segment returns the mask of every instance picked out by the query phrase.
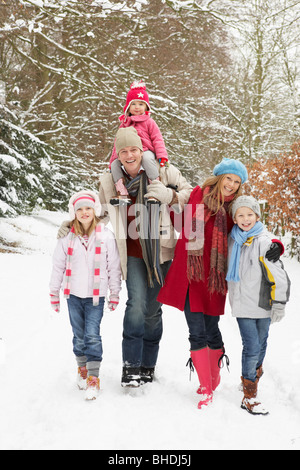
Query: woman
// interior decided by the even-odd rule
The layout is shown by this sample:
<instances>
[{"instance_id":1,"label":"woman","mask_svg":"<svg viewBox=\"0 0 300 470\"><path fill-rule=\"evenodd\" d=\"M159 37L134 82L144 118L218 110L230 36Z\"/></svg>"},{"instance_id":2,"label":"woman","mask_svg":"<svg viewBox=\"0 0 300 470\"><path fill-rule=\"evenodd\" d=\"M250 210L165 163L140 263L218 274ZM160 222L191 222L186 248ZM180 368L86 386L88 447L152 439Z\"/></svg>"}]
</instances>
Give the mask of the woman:
<instances>
[{"instance_id":1,"label":"woman","mask_svg":"<svg viewBox=\"0 0 300 470\"><path fill-rule=\"evenodd\" d=\"M197 393L201 395L198 408L208 405L212 400L214 391L220 383L220 364L225 352L221 333L218 325L220 317L224 312L227 288L225 277L227 268L227 237L233 226L233 222L229 212L232 203L241 193L241 186L248 178L247 169L240 161L225 158L222 162L215 166L212 176L206 180L201 189L198 185L191 194L184 221L184 229L177 243L173 261L157 300L162 303L184 310L189 330L189 337L191 348L191 363L196 369L200 383ZM276 261L284 251L281 242L277 240L272 240L271 248L266 254L267 260Z\"/></svg>"},{"instance_id":2,"label":"woman","mask_svg":"<svg viewBox=\"0 0 300 470\"><path fill-rule=\"evenodd\" d=\"M227 289L225 280L227 265L227 240L228 234L232 228L233 222L229 214L229 207L233 200L241 194L241 186L248 178L246 167L241 162L231 159L225 159L213 169L213 176L207 179L201 189L198 185L191 194L188 207L188 214L185 218L183 231L177 243L174 259L158 298L159 302L184 310L189 330L189 337L191 348L191 360L197 372L200 383L198 391L200 398L198 408L209 404L212 400L214 391L220 382L220 370L219 363L224 353L222 336L218 326L220 315L224 314L225 301Z\"/></svg>"}]
</instances>

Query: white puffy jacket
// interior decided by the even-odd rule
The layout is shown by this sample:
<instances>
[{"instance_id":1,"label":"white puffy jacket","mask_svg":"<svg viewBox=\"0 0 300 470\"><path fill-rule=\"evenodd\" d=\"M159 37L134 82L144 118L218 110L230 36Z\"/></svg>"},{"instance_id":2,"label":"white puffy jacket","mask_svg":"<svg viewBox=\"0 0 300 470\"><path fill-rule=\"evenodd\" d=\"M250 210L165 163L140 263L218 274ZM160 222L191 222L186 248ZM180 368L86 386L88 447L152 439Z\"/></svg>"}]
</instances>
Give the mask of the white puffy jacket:
<instances>
[{"instance_id":1,"label":"white puffy jacket","mask_svg":"<svg viewBox=\"0 0 300 470\"><path fill-rule=\"evenodd\" d=\"M87 250L77 236L75 240L72 261L71 294L81 298L93 297L94 271L95 243L95 231L89 238ZM118 295L121 289L121 273L120 260L116 243L113 233L108 228L103 226L101 234L100 276L100 297L105 297L109 288L111 294ZM59 292L65 285L65 275L67 255L69 240L72 235L70 231L68 235L58 240L56 248L53 255L53 265L50 283L50 292L54 294Z\"/></svg>"}]
</instances>

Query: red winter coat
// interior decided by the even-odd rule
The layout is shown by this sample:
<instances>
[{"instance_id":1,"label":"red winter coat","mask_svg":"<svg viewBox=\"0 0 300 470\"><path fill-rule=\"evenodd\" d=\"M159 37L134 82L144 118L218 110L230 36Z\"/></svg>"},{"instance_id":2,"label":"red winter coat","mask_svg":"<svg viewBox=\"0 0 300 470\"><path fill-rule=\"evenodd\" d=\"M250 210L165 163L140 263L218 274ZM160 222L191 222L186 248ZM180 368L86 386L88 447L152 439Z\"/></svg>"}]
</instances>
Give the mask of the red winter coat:
<instances>
[{"instance_id":1,"label":"red winter coat","mask_svg":"<svg viewBox=\"0 0 300 470\"><path fill-rule=\"evenodd\" d=\"M203 257L205 277L204 281L192 281L189 283L187 276L187 255L186 244L188 240L185 236L183 229L180 237L177 242L173 261L166 278L165 284L161 289L157 299L161 303L169 305L183 311L185 305L187 293L189 292L190 307L192 312L202 312L207 315L216 316L223 315L224 311L226 296L215 292L211 295L208 290L208 278L210 270L210 259L213 229L216 216L212 215L205 225L205 232L204 230L205 241L203 253ZM203 193L201 188L198 185L191 194L189 202L192 206L192 210L189 212L191 216L194 212L197 204L202 201ZM227 231L230 232L233 226L233 222L230 216L227 214ZM185 224L190 224L190 220L186 220Z\"/></svg>"},{"instance_id":2,"label":"red winter coat","mask_svg":"<svg viewBox=\"0 0 300 470\"><path fill-rule=\"evenodd\" d=\"M148 114L146 114L139 116L126 116L122 122L119 128L129 127L131 126L135 128L138 134L141 139L144 151L149 150L155 153L157 159L162 158L166 158L168 161L168 157L163 137L157 124ZM115 147L115 144L113 150L110 160L109 167L113 161L118 158Z\"/></svg>"}]
</instances>

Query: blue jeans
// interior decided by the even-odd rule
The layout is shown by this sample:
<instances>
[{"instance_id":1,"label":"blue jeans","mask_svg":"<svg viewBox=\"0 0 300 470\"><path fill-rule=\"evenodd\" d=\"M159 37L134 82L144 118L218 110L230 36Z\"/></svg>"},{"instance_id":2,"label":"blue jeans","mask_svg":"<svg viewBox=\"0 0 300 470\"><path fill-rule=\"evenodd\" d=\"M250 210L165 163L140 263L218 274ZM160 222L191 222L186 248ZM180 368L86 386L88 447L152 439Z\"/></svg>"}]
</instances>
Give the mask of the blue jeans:
<instances>
[{"instance_id":1,"label":"blue jeans","mask_svg":"<svg viewBox=\"0 0 300 470\"><path fill-rule=\"evenodd\" d=\"M123 365L127 367L138 367L142 366L148 368L155 367L159 349L159 345L162 335L163 330L162 319L162 304L156 300L161 287L155 279L153 288L148 286L147 273L146 265L142 259L129 256L127 260L127 279L126 283L127 287L128 295L123 324L123 338L122 345ZM171 264L171 260L160 266L165 277Z\"/></svg>"},{"instance_id":2,"label":"blue jeans","mask_svg":"<svg viewBox=\"0 0 300 470\"><path fill-rule=\"evenodd\" d=\"M73 333L73 351L76 357L86 356L87 362L97 361L101 362L103 353L102 346L102 342L100 334L100 325L103 315L103 311L105 299L104 297L100 297L98 306L93 306L93 298L80 298L71 294L70 297L67 301L70 321Z\"/></svg>"},{"instance_id":3,"label":"blue jeans","mask_svg":"<svg viewBox=\"0 0 300 470\"><path fill-rule=\"evenodd\" d=\"M255 382L257 373L256 369L261 366L266 354L267 342L271 320L270 318L255 319L245 318L237 318L238 323L242 339L243 346L242 357L242 376L246 379Z\"/></svg>"},{"instance_id":4,"label":"blue jeans","mask_svg":"<svg viewBox=\"0 0 300 470\"><path fill-rule=\"evenodd\" d=\"M208 346L211 349L221 349L223 346L223 342L221 333L219 329L219 324L220 316L214 316L206 315L201 312L191 312L190 307L189 296L189 292L188 292L184 311L189 330L189 339L191 348L191 351L202 349Z\"/></svg>"}]
</instances>

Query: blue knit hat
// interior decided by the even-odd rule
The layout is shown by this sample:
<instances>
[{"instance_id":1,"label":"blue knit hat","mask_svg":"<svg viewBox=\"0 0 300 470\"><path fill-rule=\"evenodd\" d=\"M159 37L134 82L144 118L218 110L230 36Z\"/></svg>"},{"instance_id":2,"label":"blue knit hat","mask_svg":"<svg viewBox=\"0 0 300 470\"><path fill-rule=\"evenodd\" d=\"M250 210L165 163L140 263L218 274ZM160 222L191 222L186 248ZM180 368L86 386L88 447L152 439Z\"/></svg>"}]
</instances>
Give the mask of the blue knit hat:
<instances>
[{"instance_id":1,"label":"blue knit hat","mask_svg":"<svg viewBox=\"0 0 300 470\"><path fill-rule=\"evenodd\" d=\"M248 175L247 170L244 164L237 160L226 158L224 158L221 162L214 167L213 174L215 176L217 176L225 174L234 174L240 177L242 184L246 182L248 178Z\"/></svg>"}]
</instances>

